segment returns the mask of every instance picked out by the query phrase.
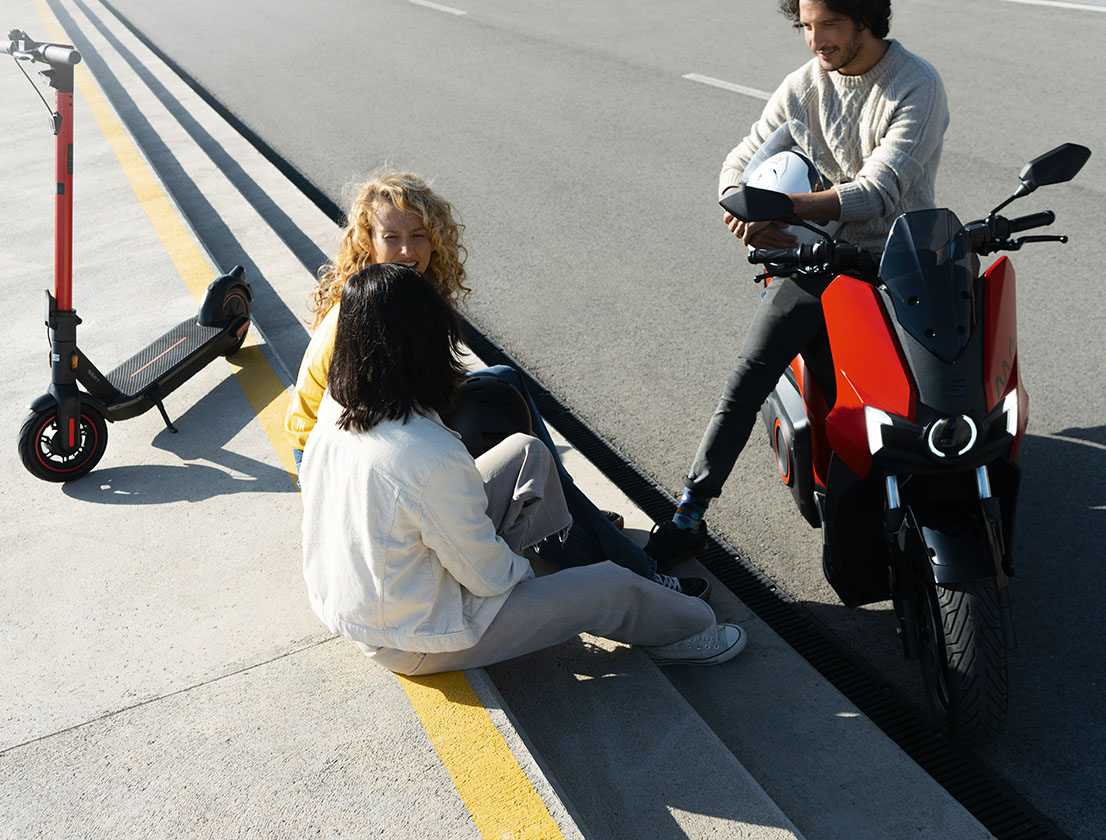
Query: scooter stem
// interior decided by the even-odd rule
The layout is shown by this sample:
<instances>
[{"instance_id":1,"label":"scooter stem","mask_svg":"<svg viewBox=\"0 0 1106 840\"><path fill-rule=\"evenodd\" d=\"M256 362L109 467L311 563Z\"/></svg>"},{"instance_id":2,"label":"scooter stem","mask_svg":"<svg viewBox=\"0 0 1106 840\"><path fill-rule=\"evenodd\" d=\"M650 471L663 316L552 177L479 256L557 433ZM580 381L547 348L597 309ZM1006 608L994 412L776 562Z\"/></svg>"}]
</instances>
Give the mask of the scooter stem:
<instances>
[{"instance_id":1,"label":"scooter stem","mask_svg":"<svg viewBox=\"0 0 1106 840\"><path fill-rule=\"evenodd\" d=\"M56 95L56 164L55 233L55 297L58 309L68 311L73 309L72 294L73 146L73 89L71 68L67 68L69 77L69 85L59 85Z\"/></svg>"}]
</instances>

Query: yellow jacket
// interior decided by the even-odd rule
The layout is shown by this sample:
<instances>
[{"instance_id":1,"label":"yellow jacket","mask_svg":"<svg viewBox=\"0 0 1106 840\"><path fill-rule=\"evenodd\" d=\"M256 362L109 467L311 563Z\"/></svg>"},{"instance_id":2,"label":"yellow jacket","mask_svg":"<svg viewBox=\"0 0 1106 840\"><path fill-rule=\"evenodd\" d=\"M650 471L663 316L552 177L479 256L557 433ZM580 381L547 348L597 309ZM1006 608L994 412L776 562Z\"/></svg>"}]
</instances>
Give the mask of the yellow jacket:
<instances>
[{"instance_id":1,"label":"yellow jacket","mask_svg":"<svg viewBox=\"0 0 1106 840\"><path fill-rule=\"evenodd\" d=\"M327 385L328 374L333 351L340 304L335 302L314 333L300 366L296 384L285 418L285 428L295 449L304 450L309 434L317 422L318 409Z\"/></svg>"}]
</instances>

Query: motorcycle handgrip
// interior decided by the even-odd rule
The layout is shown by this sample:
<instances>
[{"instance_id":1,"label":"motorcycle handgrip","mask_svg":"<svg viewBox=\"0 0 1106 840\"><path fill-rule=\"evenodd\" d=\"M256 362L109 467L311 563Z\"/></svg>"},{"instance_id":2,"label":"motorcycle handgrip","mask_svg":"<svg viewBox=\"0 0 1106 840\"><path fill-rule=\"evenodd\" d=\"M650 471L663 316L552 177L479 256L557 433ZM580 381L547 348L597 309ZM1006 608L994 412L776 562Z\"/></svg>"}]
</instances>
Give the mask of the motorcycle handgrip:
<instances>
[{"instance_id":1,"label":"motorcycle handgrip","mask_svg":"<svg viewBox=\"0 0 1106 840\"><path fill-rule=\"evenodd\" d=\"M792 264L798 264L800 257L800 248L789 248L787 249L755 249L750 252L748 257L748 261L753 264L779 264L783 265Z\"/></svg>"},{"instance_id":2,"label":"motorcycle handgrip","mask_svg":"<svg viewBox=\"0 0 1106 840\"><path fill-rule=\"evenodd\" d=\"M1010 220L1010 232L1014 233L1052 224L1055 220L1055 213L1051 211L1045 211L1015 218Z\"/></svg>"}]
</instances>

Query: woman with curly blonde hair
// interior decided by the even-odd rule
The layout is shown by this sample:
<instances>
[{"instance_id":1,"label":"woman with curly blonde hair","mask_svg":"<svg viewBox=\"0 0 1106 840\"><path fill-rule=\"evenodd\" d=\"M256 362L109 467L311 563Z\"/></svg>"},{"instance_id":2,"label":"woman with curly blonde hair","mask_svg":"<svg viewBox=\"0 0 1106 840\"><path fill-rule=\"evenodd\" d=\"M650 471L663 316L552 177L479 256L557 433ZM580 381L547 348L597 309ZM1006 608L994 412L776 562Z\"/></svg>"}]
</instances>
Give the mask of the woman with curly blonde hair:
<instances>
[{"instance_id":1,"label":"woman with curly blonde hair","mask_svg":"<svg viewBox=\"0 0 1106 840\"><path fill-rule=\"evenodd\" d=\"M468 295L464 263L468 254L461 241L464 225L455 219L451 204L436 194L422 177L406 172L383 172L373 177L360 188L348 212L347 223L340 235L337 257L319 270L320 281L309 297L309 308L314 314L313 327L315 331L303 360L285 420L297 465L317 417L318 407L326 388L342 291L348 279L371 264L394 263L410 266L428 278L446 300L455 305Z\"/></svg>"},{"instance_id":2,"label":"woman with curly blonde hair","mask_svg":"<svg viewBox=\"0 0 1106 840\"><path fill-rule=\"evenodd\" d=\"M427 265L420 269L447 299L456 302L464 299L471 290L465 286L465 263L467 251L461 241L464 225L454 219L452 204L435 194L424 180L414 173L388 173L378 174L362 187L353 202L340 238L339 250L335 260L319 269L320 282L310 295L310 309L316 314L312 327L317 327L337 302L347 279L370 264L385 262L406 262L402 259L388 259L404 255L398 247L397 231L389 229L389 222L402 224L406 216L412 230L428 242L430 251Z\"/></svg>"},{"instance_id":3,"label":"woman with curly blonde hair","mask_svg":"<svg viewBox=\"0 0 1106 840\"><path fill-rule=\"evenodd\" d=\"M339 318L341 294L348 280L373 264L392 263L409 267L425 277L453 309L468 295L464 265L468 253L461 241L464 226L454 218L452 205L434 193L423 179L411 173L388 173L377 174L361 188L352 204L335 259L320 269L320 282L309 297L315 331L302 362L285 420L298 469L326 390ZM525 404L523 419L529 414L526 430L542 441L553 457L574 524L564 541L550 540L542 555L557 567L580 565L607 559L677 591L704 598L709 595L709 584L702 578L680 578L657 574L654 561L616 528L612 521L622 518L600 510L576 487L562 464L555 445L518 371L504 364L476 372L471 380L494 379L493 386L505 382ZM466 443L475 458L502 430L519 431L514 419L502 416L506 411L496 404L491 407L496 434L488 435L487 414L480 416ZM461 429L471 415L450 417L454 429ZM485 412L489 403L481 396L473 402L483 402Z\"/></svg>"}]
</instances>

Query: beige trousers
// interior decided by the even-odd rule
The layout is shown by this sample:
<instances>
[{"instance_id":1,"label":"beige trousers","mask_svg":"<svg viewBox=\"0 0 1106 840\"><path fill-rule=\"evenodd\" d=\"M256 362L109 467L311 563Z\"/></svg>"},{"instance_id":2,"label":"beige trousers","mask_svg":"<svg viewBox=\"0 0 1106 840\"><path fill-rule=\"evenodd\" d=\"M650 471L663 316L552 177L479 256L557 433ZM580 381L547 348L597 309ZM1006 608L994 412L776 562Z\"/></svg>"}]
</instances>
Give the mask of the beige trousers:
<instances>
[{"instance_id":1,"label":"beige trousers","mask_svg":"<svg viewBox=\"0 0 1106 840\"><path fill-rule=\"evenodd\" d=\"M707 603L671 590L611 562L565 569L517 584L480 640L472 647L461 651L426 653L360 646L375 661L398 674L423 675L492 664L556 645L586 633L634 645L661 645L680 640L711 627L716 617ZM529 436L517 434L477 458L488 498L488 514L511 549L520 553L546 537L562 532L571 524L553 459L545 445Z\"/></svg>"}]
</instances>

